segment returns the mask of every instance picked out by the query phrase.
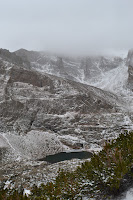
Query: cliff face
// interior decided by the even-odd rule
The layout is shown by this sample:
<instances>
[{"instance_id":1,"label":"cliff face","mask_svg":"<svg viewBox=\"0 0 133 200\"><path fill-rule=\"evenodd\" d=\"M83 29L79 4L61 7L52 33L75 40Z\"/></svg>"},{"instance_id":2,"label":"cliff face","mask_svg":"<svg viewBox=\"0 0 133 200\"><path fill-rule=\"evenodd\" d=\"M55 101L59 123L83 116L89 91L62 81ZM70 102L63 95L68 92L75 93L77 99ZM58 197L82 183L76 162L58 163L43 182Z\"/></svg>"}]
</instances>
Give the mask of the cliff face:
<instances>
[{"instance_id":1,"label":"cliff face","mask_svg":"<svg viewBox=\"0 0 133 200\"><path fill-rule=\"evenodd\" d=\"M130 50L128 53L127 59L128 73L128 86L133 92L133 50Z\"/></svg>"},{"instance_id":2,"label":"cliff face","mask_svg":"<svg viewBox=\"0 0 133 200\"><path fill-rule=\"evenodd\" d=\"M132 66L128 66L128 75L129 73L128 80L128 86L133 92L133 67Z\"/></svg>"},{"instance_id":3,"label":"cliff face","mask_svg":"<svg viewBox=\"0 0 133 200\"><path fill-rule=\"evenodd\" d=\"M123 59L119 57L100 56L96 56L76 57L69 57L53 55L43 52L29 51L22 49L19 50L14 53L19 56L23 59L28 60L31 64L32 68L33 68L39 71L55 75L72 80L79 82L85 83L90 82L90 79L94 79L98 76L103 74L103 73L115 68L121 64L123 63Z\"/></svg>"},{"instance_id":4,"label":"cliff face","mask_svg":"<svg viewBox=\"0 0 133 200\"><path fill-rule=\"evenodd\" d=\"M131 50L133 49L129 50L127 57L127 64L128 66L132 66L133 68L133 50Z\"/></svg>"}]
</instances>

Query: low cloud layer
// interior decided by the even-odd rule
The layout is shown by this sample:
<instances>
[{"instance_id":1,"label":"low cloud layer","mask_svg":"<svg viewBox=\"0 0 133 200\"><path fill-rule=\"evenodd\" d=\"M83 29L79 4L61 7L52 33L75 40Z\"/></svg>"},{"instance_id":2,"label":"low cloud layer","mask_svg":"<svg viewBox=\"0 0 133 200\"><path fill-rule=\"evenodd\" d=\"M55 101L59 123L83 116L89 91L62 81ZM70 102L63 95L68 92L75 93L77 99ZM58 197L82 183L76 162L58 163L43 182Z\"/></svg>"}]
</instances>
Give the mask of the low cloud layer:
<instances>
[{"instance_id":1,"label":"low cloud layer","mask_svg":"<svg viewBox=\"0 0 133 200\"><path fill-rule=\"evenodd\" d=\"M132 27L133 14L132 10L133 6L133 0L30 0L25 0L21 1L15 0L1 0L0 4L1 8L0 17L0 44L1 48L6 48L12 51L14 51L20 48L25 48L31 50L42 50L63 53L71 53L82 54L106 52L113 49L117 50L122 49L129 49L133 47L133 25Z\"/></svg>"}]
</instances>

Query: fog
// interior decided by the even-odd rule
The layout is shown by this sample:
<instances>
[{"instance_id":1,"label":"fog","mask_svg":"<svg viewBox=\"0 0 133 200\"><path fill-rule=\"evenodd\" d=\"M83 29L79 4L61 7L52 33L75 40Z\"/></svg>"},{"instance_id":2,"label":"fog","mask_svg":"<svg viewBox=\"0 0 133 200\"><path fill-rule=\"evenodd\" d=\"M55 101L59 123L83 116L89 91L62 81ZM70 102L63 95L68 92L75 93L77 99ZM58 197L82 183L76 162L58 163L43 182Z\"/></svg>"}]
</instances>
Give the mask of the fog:
<instances>
[{"instance_id":1,"label":"fog","mask_svg":"<svg viewBox=\"0 0 133 200\"><path fill-rule=\"evenodd\" d=\"M23 48L30 50L41 50L53 52L78 54L101 53L123 50L127 50L133 47L133 28L132 24L133 16L133 0L25 0L21 1L15 0L0 0L0 48L5 48L14 51L18 49Z\"/></svg>"}]
</instances>

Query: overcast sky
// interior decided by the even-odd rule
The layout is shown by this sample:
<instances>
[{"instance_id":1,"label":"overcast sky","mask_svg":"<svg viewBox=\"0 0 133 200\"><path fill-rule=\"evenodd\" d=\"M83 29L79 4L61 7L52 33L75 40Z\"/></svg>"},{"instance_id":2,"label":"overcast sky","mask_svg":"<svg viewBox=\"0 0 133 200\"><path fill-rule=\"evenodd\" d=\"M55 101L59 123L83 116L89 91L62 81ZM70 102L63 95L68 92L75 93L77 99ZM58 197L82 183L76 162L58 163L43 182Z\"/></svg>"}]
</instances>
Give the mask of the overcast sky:
<instances>
[{"instance_id":1,"label":"overcast sky","mask_svg":"<svg viewBox=\"0 0 133 200\"><path fill-rule=\"evenodd\" d=\"M78 53L101 52L111 49L129 49L133 47L133 0L0 0L0 48L5 48L14 51L21 48L25 48L31 50L46 50L54 52L74 52Z\"/></svg>"}]
</instances>

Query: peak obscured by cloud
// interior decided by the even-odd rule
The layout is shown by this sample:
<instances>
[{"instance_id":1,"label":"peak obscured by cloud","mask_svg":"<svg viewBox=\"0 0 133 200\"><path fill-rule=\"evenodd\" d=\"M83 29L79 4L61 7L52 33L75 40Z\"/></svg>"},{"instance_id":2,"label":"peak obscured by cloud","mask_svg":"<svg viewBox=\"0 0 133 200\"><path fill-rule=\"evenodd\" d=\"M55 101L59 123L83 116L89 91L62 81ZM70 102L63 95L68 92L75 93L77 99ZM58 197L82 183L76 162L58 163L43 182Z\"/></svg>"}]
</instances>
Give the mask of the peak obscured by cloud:
<instances>
[{"instance_id":1,"label":"peak obscured by cloud","mask_svg":"<svg viewBox=\"0 0 133 200\"><path fill-rule=\"evenodd\" d=\"M118 50L123 49L129 49L133 47L133 28L132 24L133 14L132 10L133 6L133 1L131 0L68 0L35 0L29 1L25 0L21 1L15 0L1 0L0 25L1 26L0 41L1 47L14 51L20 48L25 48L31 50L42 50L61 53L86 54L97 54L106 52L112 49Z\"/></svg>"}]
</instances>

